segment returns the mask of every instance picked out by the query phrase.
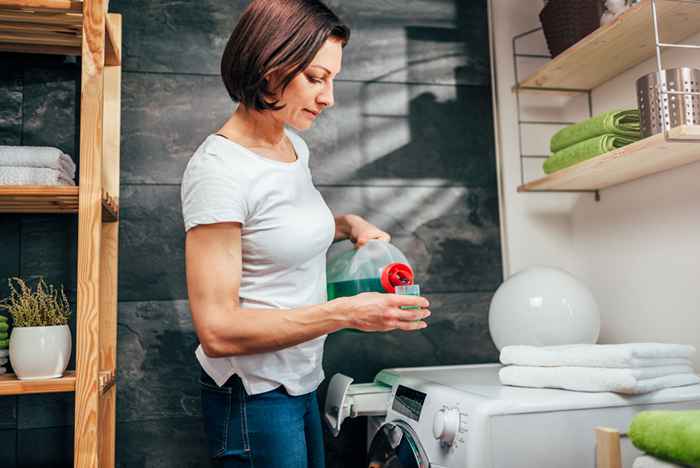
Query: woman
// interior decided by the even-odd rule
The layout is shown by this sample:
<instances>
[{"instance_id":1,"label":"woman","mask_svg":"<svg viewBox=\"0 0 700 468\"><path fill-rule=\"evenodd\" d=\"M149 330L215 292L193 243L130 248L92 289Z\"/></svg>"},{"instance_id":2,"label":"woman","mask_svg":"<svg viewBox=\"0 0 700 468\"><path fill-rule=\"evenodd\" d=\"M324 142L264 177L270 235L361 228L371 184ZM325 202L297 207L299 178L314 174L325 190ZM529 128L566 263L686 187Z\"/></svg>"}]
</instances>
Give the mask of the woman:
<instances>
[{"instance_id":1,"label":"woman","mask_svg":"<svg viewBox=\"0 0 700 468\"><path fill-rule=\"evenodd\" d=\"M325 302L325 254L332 241L349 238L359 246L371 239L390 240L389 235L356 215L333 216L312 182L308 164L309 152L304 140L286 127L302 130L309 128L320 113L333 104L333 80L341 68L342 49L349 37L349 29L319 0L255 0L246 8L223 53L221 70L225 86L238 107L217 133L207 137L190 159L182 181L182 203L186 234L187 285L194 326L200 342L196 355L203 370L201 380L203 412L211 457L221 466L268 468L324 467L322 432L315 390L324 377L321 364L325 335L346 327L367 331L414 330L427 326L422 320L429 315L426 298L370 293ZM424 307L417 310L401 310L402 306Z\"/></svg>"}]
</instances>

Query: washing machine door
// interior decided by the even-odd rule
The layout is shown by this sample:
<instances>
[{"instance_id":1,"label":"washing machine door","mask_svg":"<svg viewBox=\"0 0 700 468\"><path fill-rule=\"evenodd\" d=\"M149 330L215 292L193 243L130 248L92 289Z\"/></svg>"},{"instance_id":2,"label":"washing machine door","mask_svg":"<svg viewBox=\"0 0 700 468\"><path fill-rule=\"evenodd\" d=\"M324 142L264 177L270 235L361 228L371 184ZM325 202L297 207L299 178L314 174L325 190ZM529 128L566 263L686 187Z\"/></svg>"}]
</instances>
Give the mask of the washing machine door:
<instances>
[{"instance_id":1,"label":"washing machine door","mask_svg":"<svg viewBox=\"0 0 700 468\"><path fill-rule=\"evenodd\" d=\"M367 468L429 468L429 463L427 457L414 432L407 424L401 421L383 423L372 440L368 454Z\"/></svg>"}]
</instances>

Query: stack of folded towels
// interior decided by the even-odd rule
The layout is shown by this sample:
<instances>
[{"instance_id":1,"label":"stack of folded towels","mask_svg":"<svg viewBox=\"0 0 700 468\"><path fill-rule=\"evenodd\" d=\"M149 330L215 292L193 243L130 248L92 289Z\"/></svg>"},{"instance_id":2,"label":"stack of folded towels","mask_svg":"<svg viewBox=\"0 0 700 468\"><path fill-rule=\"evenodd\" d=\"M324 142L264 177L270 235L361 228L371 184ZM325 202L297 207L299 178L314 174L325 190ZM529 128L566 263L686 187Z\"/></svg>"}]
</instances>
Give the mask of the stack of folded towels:
<instances>
[{"instance_id":1,"label":"stack of folded towels","mask_svg":"<svg viewBox=\"0 0 700 468\"><path fill-rule=\"evenodd\" d=\"M0 376L8 371L6 367L8 361L9 335L8 331L9 327L7 317L0 315Z\"/></svg>"},{"instance_id":2,"label":"stack of folded towels","mask_svg":"<svg viewBox=\"0 0 700 468\"><path fill-rule=\"evenodd\" d=\"M552 154L545 161L543 167L545 173L549 174L594 157L624 146L641 139L640 124L640 115L638 109L626 109L606 112L579 123L569 126L558 131L550 140L550 149Z\"/></svg>"},{"instance_id":3,"label":"stack of folded towels","mask_svg":"<svg viewBox=\"0 0 700 468\"><path fill-rule=\"evenodd\" d=\"M676 411L658 411L643 411L637 414L632 421L629 431L630 440L640 450L647 453L634 461L633 468L668 468L686 466L700 467L700 411L696 410Z\"/></svg>"},{"instance_id":4,"label":"stack of folded towels","mask_svg":"<svg viewBox=\"0 0 700 468\"><path fill-rule=\"evenodd\" d=\"M76 167L70 156L66 155L59 148L31 146L0 146L0 185L74 185Z\"/></svg>"},{"instance_id":5,"label":"stack of folded towels","mask_svg":"<svg viewBox=\"0 0 700 468\"><path fill-rule=\"evenodd\" d=\"M536 347L532 346L506 346L501 350L500 359L505 366L499 370L500 382L505 385L542 388L558 388L578 391L601 392L614 392L626 394L641 394L669 387L675 387L700 383L700 378L693 371L690 359L695 351L694 347L685 345L654 343L629 343L627 344L601 345L584 344Z\"/></svg>"}]
</instances>

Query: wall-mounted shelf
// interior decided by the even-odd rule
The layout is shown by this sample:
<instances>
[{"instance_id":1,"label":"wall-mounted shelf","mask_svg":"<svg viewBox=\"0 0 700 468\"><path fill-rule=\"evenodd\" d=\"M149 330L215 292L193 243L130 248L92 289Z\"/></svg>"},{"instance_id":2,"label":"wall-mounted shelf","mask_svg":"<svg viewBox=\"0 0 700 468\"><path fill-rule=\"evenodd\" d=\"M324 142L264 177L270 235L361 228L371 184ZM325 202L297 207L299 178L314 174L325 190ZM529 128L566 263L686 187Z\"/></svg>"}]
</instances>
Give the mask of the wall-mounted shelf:
<instances>
[{"instance_id":1,"label":"wall-mounted shelf","mask_svg":"<svg viewBox=\"0 0 700 468\"><path fill-rule=\"evenodd\" d=\"M663 134L658 134L558 171L540 179L518 186L518 192L548 191L595 191L664 171L700 160L700 126L683 126L671 129L668 136L674 139L685 139L689 141L667 141Z\"/></svg>"},{"instance_id":2,"label":"wall-mounted shelf","mask_svg":"<svg viewBox=\"0 0 700 468\"><path fill-rule=\"evenodd\" d=\"M62 378L35 380L18 380L14 374L8 374L0 375L0 396L45 393L68 392L74 392L76 382L75 371L66 371Z\"/></svg>"},{"instance_id":3,"label":"wall-mounted shelf","mask_svg":"<svg viewBox=\"0 0 700 468\"><path fill-rule=\"evenodd\" d=\"M82 54L83 2L68 0L0 0L0 51L78 56ZM115 34L115 28L109 15L105 15L105 65L119 65L121 61L121 50Z\"/></svg>"},{"instance_id":4,"label":"wall-mounted shelf","mask_svg":"<svg viewBox=\"0 0 700 468\"><path fill-rule=\"evenodd\" d=\"M519 83L519 88L538 88L580 90L590 90L655 55L656 47L651 9L651 0L642 0L640 3L631 7L612 22L601 27L547 63L526 79ZM657 0L656 4L659 30L666 44L679 42L700 31L700 5L696 2L686 2L674 0Z\"/></svg>"}]
</instances>

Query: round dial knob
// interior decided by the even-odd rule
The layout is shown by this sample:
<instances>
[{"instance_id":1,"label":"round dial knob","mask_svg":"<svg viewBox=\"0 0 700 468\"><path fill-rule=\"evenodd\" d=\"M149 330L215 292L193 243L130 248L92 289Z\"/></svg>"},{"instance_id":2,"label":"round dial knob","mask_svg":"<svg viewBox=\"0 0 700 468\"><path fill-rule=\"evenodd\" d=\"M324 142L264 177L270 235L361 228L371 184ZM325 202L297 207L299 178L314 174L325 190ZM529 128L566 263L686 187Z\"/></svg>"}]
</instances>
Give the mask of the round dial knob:
<instances>
[{"instance_id":1,"label":"round dial knob","mask_svg":"<svg viewBox=\"0 0 700 468\"><path fill-rule=\"evenodd\" d=\"M460 424L460 414L458 408L444 408L435 414L433 422L433 434L435 438L440 440L447 445L451 445L456 437Z\"/></svg>"}]
</instances>

